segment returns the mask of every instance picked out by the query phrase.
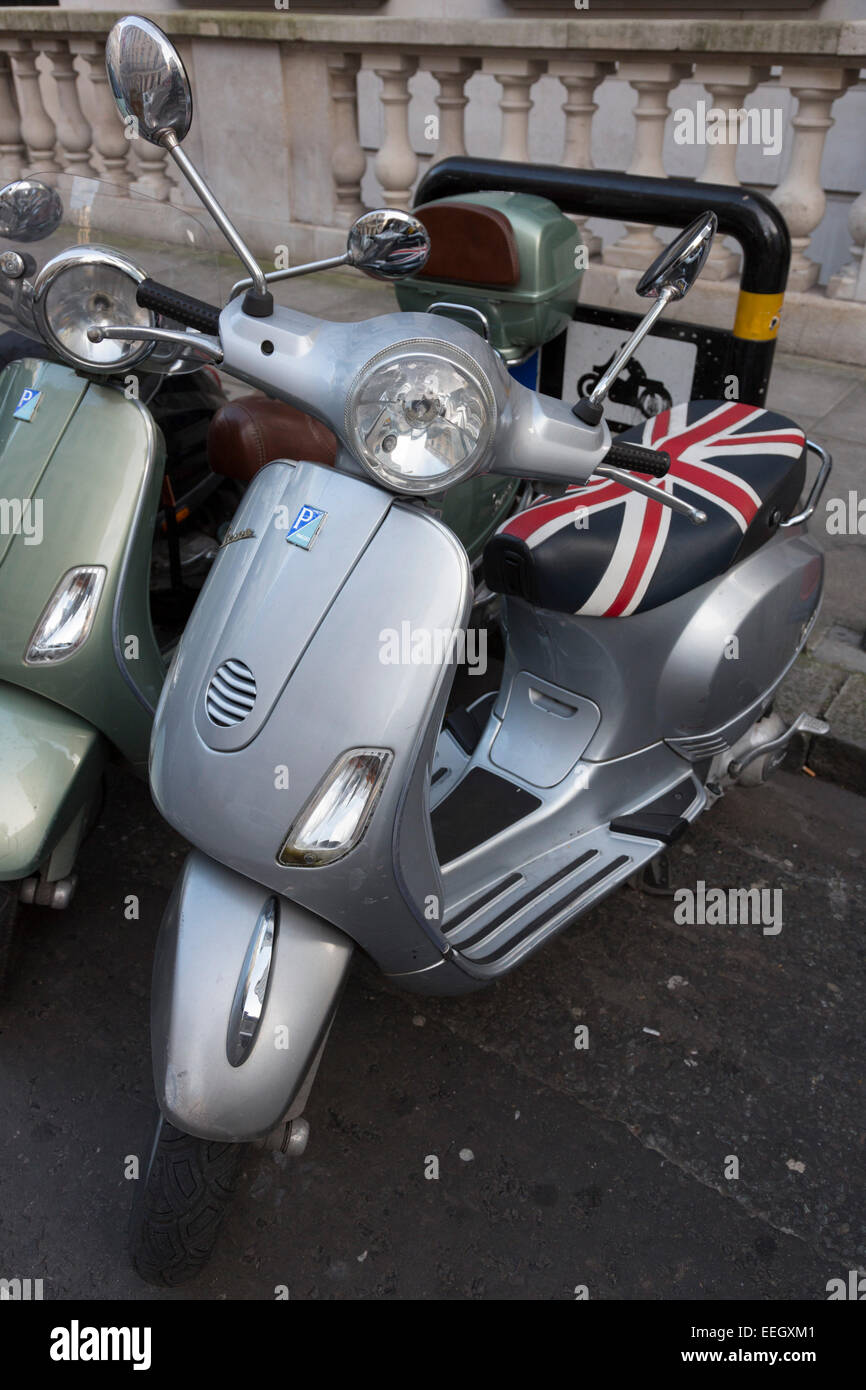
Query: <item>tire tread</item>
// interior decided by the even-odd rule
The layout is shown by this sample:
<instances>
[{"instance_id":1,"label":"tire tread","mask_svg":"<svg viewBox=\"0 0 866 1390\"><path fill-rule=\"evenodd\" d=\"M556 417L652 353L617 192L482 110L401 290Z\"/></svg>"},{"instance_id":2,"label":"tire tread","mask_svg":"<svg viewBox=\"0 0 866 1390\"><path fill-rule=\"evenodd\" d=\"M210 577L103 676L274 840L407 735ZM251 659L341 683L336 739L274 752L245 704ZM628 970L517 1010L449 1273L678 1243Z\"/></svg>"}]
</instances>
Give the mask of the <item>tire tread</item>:
<instances>
[{"instance_id":1,"label":"tire tread","mask_svg":"<svg viewBox=\"0 0 866 1390\"><path fill-rule=\"evenodd\" d=\"M246 1146L209 1141L186 1134L160 1117L158 1135L147 1173L136 1196L130 1228L130 1255L134 1269L145 1282L163 1287L174 1287L196 1277L210 1260L227 1210L235 1193Z\"/></svg>"}]
</instances>

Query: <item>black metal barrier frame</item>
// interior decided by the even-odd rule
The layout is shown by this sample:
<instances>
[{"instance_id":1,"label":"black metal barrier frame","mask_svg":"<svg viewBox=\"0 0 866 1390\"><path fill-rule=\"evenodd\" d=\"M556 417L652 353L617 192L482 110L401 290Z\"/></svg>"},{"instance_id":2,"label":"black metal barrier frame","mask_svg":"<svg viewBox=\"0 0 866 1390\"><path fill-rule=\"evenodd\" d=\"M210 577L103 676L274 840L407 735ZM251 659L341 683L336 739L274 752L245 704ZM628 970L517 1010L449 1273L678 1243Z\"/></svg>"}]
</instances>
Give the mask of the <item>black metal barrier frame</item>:
<instances>
[{"instance_id":1,"label":"black metal barrier frame","mask_svg":"<svg viewBox=\"0 0 866 1390\"><path fill-rule=\"evenodd\" d=\"M725 377L737 377L737 398L759 406L765 403L790 261L790 235L782 214L766 196L752 190L679 178L658 178L613 172L461 156L449 158L431 168L419 184L414 206L447 197L482 191L524 192L547 198L564 212L656 226L684 227L706 209L716 213L719 233L733 237L744 252L734 326L729 333L728 361L720 365L715 394L723 396Z\"/></svg>"}]
</instances>

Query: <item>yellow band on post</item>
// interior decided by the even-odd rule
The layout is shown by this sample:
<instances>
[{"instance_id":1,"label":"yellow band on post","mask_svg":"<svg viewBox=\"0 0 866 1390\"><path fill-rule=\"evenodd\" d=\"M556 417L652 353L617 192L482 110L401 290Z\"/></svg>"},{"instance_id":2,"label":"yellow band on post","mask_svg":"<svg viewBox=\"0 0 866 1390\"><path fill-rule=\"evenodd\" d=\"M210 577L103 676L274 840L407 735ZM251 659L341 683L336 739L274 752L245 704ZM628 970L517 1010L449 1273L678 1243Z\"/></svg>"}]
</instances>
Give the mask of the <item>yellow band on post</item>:
<instances>
[{"instance_id":1,"label":"yellow band on post","mask_svg":"<svg viewBox=\"0 0 866 1390\"><path fill-rule=\"evenodd\" d=\"M755 341L773 340L777 335L780 322L780 315L784 297L784 293L770 294L755 293L740 290L733 333L737 338Z\"/></svg>"}]
</instances>

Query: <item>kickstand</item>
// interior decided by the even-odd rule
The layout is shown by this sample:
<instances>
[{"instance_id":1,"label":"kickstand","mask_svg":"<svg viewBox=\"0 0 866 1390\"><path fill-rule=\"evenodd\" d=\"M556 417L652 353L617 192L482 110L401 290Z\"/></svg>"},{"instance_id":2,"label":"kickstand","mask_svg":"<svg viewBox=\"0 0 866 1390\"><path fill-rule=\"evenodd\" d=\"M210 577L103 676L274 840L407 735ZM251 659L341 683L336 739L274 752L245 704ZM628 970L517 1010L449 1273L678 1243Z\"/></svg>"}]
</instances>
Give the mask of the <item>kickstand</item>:
<instances>
[{"instance_id":1,"label":"kickstand","mask_svg":"<svg viewBox=\"0 0 866 1390\"><path fill-rule=\"evenodd\" d=\"M663 851L645 865L628 879L629 886L640 892L655 896L672 897L675 891L671 883L670 861L667 853Z\"/></svg>"}]
</instances>

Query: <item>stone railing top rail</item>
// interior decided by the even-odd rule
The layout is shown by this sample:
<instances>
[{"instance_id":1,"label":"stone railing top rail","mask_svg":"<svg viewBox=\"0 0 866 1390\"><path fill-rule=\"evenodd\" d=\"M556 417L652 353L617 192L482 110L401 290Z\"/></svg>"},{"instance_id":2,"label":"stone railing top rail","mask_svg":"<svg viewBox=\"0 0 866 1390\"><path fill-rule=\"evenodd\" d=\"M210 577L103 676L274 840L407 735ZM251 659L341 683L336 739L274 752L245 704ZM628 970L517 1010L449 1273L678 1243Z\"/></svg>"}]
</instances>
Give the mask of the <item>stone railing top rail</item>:
<instances>
[{"instance_id":1,"label":"stone railing top rail","mask_svg":"<svg viewBox=\"0 0 866 1390\"><path fill-rule=\"evenodd\" d=\"M414 53L424 49L473 51L512 50L519 54L554 52L578 59L582 56L684 55L714 59L761 54L812 62L834 60L856 68L866 63L866 20L834 21L789 20L751 21L654 19L595 19L580 15L573 18L404 19L373 16L294 14L282 10L266 14L201 9L150 14L172 37L228 38L338 45L344 49L397 47ZM90 36L106 34L117 18L134 10L134 6L114 11L48 8L0 8L0 34Z\"/></svg>"}]
</instances>

